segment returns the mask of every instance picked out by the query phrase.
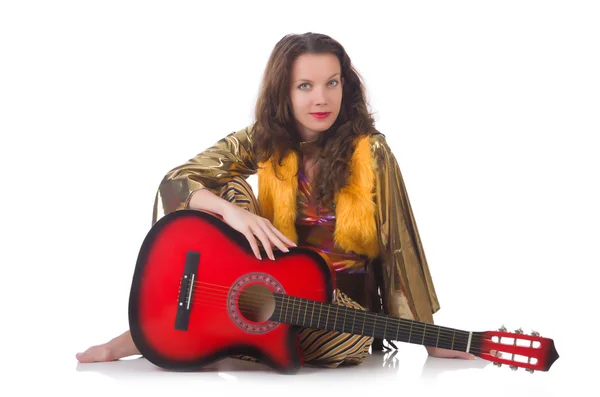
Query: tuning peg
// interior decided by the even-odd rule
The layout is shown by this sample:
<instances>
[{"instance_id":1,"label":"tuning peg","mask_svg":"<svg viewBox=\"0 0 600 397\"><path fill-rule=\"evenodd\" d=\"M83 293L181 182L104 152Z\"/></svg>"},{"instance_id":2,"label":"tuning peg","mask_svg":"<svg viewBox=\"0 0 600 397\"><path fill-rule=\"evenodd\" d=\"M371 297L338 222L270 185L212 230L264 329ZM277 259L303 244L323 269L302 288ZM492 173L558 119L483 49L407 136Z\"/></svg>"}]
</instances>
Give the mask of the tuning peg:
<instances>
[{"instance_id":1,"label":"tuning peg","mask_svg":"<svg viewBox=\"0 0 600 397\"><path fill-rule=\"evenodd\" d=\"M501 367L502 365L502 363L496 362L492 363L496 366Z\"/></svg>"},{"instance_id":2,"label":"tuning peg","mask_svg":"<svg viewBox=\"0 0 600 397\"><path fill-rule=\"evenodd\" d=\"M526 371L531 373L532 375L534 372L534 370L529 368L527 368Z\"/></svg>"},{"instance_id":3,"label":"tuning peg","mask_svg":"<svg viewBox=\"0 0 600 397\"><path fill-rule=\"evenodd\" d=\"M514 333L519 334L523 334L523 332L522 328L520 328L516 330L515 329Z\"/></svg>"},{"instance_id":4,"label":"tuning peg","mask_svg":"<svg viewBox=\"0 0 600 397\"><path fill-rule=\"evenodd\" d=\"M540 336L540 333L534 330L532 330L531 335L534 336Z\"/></svg>"},{"instance_id":5,"label":"tuning peg","mask_svg":"<svg viewBox=\"0 0 600 397\"><path fill-rule=\"evenodd\" d=\"M515 371L519 368L516 366L515 366L511 365L510 368L511 370Z\"/></svg>"},{"instance_id":6,"label":"tuning peg","mask_svg":"<svg viewBox=\"0 0 600 397\"><path fill-rule=\"evenodd\" d=\"M507 330L505 326L503 325L497 330L501 332L506 332Z\"/></svg>"}]
</instances>

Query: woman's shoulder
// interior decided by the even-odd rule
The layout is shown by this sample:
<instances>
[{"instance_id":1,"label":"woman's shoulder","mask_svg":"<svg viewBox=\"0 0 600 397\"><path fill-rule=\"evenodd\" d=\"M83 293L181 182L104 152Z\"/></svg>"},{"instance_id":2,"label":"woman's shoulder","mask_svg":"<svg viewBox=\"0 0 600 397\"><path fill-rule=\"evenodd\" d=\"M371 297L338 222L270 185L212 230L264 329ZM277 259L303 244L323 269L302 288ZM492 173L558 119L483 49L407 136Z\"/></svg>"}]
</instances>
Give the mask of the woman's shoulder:
<instances>
[{"instance_id":1,"label":"woman's shoulder","mask_svg":"<svg viewBox=\"0 0 600 397\"><path fill-rule=\"evenodd\" d=\"M382 132L378 131L376 131L368 136L370 144L373 146L383 145L387 146L387 142L385 136Z\"/></svg>"},{"instance_id":2,"label":"woman's shoulder","mask_svg":"<svg viewBox=\"0 0 600 397\"><path fill-rule=\"evenodd\" d=\"M254 124L250 124L243 127L242 128L238 127L238 129L230 132L227 136L228 137L232 137L240 139L246 139L250 138L251 139L254 134Z\"/></svg>"},{"instance_id":3,"label":"woman's shoulder","mask_svg":"<svg viewBox=\"0 0 600 397\"><path fill-rule=\"evenodd\" d=\"M389 157L393 155L392 151L388 144L388 143L384 134L378 131L367 136L367 141L370 147L371 154L374 159L378 161L384 160Z\"/></svg>"},{"instance_id":4,"label":"woman's shoulder","mask_svg":"<svg viewBox=\"0 0 600 397\"><path fill-rule=\"evenodd\" d=\"M223 137L220 140L219 144L225 144L232 148L244 148L250 151L253 146L254 136L254 129L252 124L242 127L238 127L238 129L231 131Z\"/></svg>"}]
</instances>

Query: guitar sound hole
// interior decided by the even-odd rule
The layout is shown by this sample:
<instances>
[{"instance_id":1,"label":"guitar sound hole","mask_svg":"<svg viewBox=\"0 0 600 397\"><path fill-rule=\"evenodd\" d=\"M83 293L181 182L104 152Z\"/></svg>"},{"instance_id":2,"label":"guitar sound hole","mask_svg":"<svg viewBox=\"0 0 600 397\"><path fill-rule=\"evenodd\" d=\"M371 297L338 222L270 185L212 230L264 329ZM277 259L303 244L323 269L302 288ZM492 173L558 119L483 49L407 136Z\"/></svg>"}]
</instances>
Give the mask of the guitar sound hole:
<instances>
[{"instance_id":1,"label":"guitar sound hole","mask_svg":"<svg viewBox=\"0 0 600 397\"><path fill-rule=\"evenodd\" d=\"M275 304L273 294L271 290L265 286L260 284L253 284L241 291L238 302L240 313L247 319L254 322L263 322L268 321L275 309Z\"/></svg>"}]
</instances>

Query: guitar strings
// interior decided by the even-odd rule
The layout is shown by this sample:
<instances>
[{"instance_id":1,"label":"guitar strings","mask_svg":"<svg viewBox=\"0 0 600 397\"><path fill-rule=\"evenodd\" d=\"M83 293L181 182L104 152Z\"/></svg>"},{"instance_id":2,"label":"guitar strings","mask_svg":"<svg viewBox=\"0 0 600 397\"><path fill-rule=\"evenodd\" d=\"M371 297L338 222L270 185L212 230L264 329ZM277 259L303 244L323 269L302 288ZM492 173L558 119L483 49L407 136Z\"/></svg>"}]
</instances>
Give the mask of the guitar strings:
<instances>
[{"instance_id":1,"label":"guitar strings","mask_svg":"<svg viewBox=\"0 0 600 397\"><path fill-rule=\"evenodd\" d=\"M226 310L227 308L226 302L222 300L217 301L204 299L199 299L194 303L200 305L206 303L208 304L202 306L207 307L218 309L221 311ZM476 345L473 345L469 352L480 356L481 357L485 358L484 355L488 355L500 358L503 356L499 353L496 356L496 350L485 350L481 348ZM245 313L251 313L255 314L258 312L251 310L255 308L252 306L247 309ZM344 332L335 330L333 331L342 333ZM474 335L473 340L477 337ZM370 336L365 334L364 336ZM392 340L398 340L396 339L390 339ZM405 341L400 340L404 343ZM391 338L384 338L389 339Z\"/></svg>"},{"instance_id":2,"label":"guitar strings","mask_svg":"<svg viewBox=\"0 0 600 397\"><path fill-rule=\"evenodd\" d=\"M199 299L194 303L202 307L208 307L218 309L221 311L226 311L227 307L226 300L219 300L219 301L204 299ZM487 353L490 351L485 351L481 348L475 342L477 338L475 334L473 336L473 344L468 352L477 355L482 355ZM371 335L371 332L364 332L362 335L365 336L379 337L380 331L376 336ZM451 340L448 338L444 338L440 335L439 341L444 341L448 342ZM385 339L395 340L399 340L403 342L407 342L400 339L393 339L389 337L385 337ZM343 331L335 330L335 329L331 330L336 332L345 333ZM253 308L245 312L249 314L251 313ZM369 327L365 326L365 331L370 331ZM458 335L455 340L456 344L459 342ZM466 345L466 340L461 341ZM331 325L331 319L328 324ZM214 296L209 296L212 297L214 300ZM358 333L356 334L360 335L362 334ZM410 339L414 342L414 339ZM321 317L323 320L324 316ZM323 328L328 330L328 328Z\"/></svg>"},{"instance_id":3,"label":"guitar strings","mask_svg":"<svg viewBox=\"0 0 600 397\"><path fill-rule=\"evenodd\" d=\"M493 361L501 362L507 364L513 364L520 365L518 361L503 358L504 355L495 350L485 350L474 343L469 352L487 360L486 356L494 357ZM207 307L218 309L221 311L226 311L227 307L226 300L221 299L216 301L214 300L198 299L193 303ZM247 313L258 313L255 311L251 311L256 307L252 306L248 308ZM479 337L474 334L473 337L473 343ZM214 298L215 294L209 294L209 297ZM342 333L344 332L335 330L333 331ZM396 339L385 338L385 339L396 340ZM369 336L367 333L363 336ZM238 303L239 307L243 307ZM343 308L345 307L341 306L339 307ZM401 340L399 341L406 342Z\"/></svg>"},{"instance_id":4,"label":"guitar strings","mask_svg":"<svg viewBox=\"0 0 600 397\"><path fill-rule=\"evenodd\" d=\"M398 327L398 331L401 329L405 330L406 326L402 322L411 322L415 331L425 330L424 336L437 337L438 333L430 328L429 333L424 322L420 329L418 322L412 323L412 320L391 318L384 315L379 316L365 311L349 308L338 305L334 305L336 310L336 316L339 316L340 309L346 311L346 314L354 315L355 319L357 314L361 314L363 318L365 325L376 327L377 321L382 318L392 325L401 325L405 328ZM290 320L293 321L293 317L298 318L297 322L299 322L300 312L299 310L295 316L294 310L296 310L296 298L283 295L277 300L281 302L280 318L283 313L283 309L289 310L291 305L292 311L290 314ZM459 330L453 330L435 325L432 325L440 330L439 335L442 336L442 330L444 330L444 338L447 331L455 334L458 331L459 337L461 332L465 338L468 338L468 332ZM249 291L244 291L244 294L269 297L269 300L276 298L269 294L256 293ZM305 302L305 312L308 307L308 303L312 304L314 308L318 304L323 305L323 302L313 301ZM320 316L317 316L320 322L325 316L327 322L327 314L322 312L322 306ZM287 313L283 317L285 322L288 316ZM204 283L212 286L221 287L214 284ZM297 308L301 310L301 303L299 303ZM328 306L331 315L331 306ZM458 340L454 336L454 341ZM287 304L284 299L288 300ZM449 336L447 340L451 340ZM262 299L261 303L265 301Z\"/></svg>"},{"instance_id":5,"label":"guitar strings","mask_svg":"<svg viewBox=\"0 0 600 397\"><path fill-rule=\"evenodd\" d=\"M199 284L204 284L216 287L221 289L220 293L216 294L208 289L195 288L200 292L208 292L208 297L219 300L216 301L212 300L211 301L203 299L197 299L195 303L209 303L209 307L223 309L224 305L226 310L226 300L222 300L225 296L222 294L229 295L222 290L227 290L227 287L198 281L195 281ZM489 355L499 359L503 355L492 349L485 350L476 343L481 343L482 336L474 333L472 339L474 345L470 348L469 352L479 355L481 357L485 358L484 355ZM269 297L269 301L276 298L269 294L257 293L250 291L243 291L244 294L261 296L265 296ZM250 313L256 307L253 305L251 306L243 305L238 301L238 307L249 307L247 313ZM358 309L348 308L340 305L336 305L336 308L356 310ZM441 329L453 330L445 327L435 326L440 328L440 336L441 334ZM286 298L291 298L285 295L281 295L281 301ZM440 338L440 340L450 341L450 338ZM398 319L398 321L412 321L414 320ZM361 311L357 311L357 313L361 313L364 314L369 312ZM264 302L264 300L254 300L260 302ZM458 331L468 333L465 331L456 330ZM340 333L342 331L333 330ZM364 334L368 337L368 332ZM315 301L315 303L320 303L322 302ZM373 325L376 323L374 322L369 325ZM384 337L386 340L391 338L385 338L385 332ZM290 297L294 299L300 299L298 298ZM456 343L456 338L453 339ZM200 287L198 284L196 287ZM463 342L467 342L464 339Z\"/></svg>"},{"instance_id":6,"label":"guitar strings","mask_svg":"<svg viewBox=\"0 0 600 397\"><path fill-rule=\"evenodd\" d=\"M406 331L409 328L403 322L411 322L412 326L410 331L419 331L421 335L423 344L426 337L432 338L436 338L438 345L440 341L466 344L469 332L458 330L454 330L432 324L433 327L440 330L427 329L427 323L420 324L412 320L392 318L381 316L364 311L345 307L338 305L334 305L338 316L340 310L353 313L350 319L355 321L357 317L356 314L361 314L359 321L363 321L363 332L367 337L370 332L364 332L365 327L368 331L372 331L374 337L377 322L383 325L381 320L385 320L388 325L397 325L397 335L400 330ZM300 312L294 313L298 298L282 295L278 297L268 294L249 291L244 291L243 294L248 296L269 297L268 301L275 300L280 303L280 318L283 313L283 309L289 310L291 305L290 321L294 321L292 317L300 318ZM202 291L208 293L208 297L222 299L227 298L229 288L224 286L198 281L194 281L196 288L201 286L197 284L204 284L214 289L211 290L205 287L203 289L195 288L196 291ZM322 312L322 306L320 315L316 317L319 321L325 320L324 325L326 327L330 325L329 316ZM480 339L477 334L473 334L472 341L476 343ZM323 305L323 302L313 301L304 302L304 303L319 304ZM265 299L260 300L255 299L251 302L265 303ZM242 302L238 302L238 306L246 308L249 304L242 304ZM226 304L226 300L216 302L212 301L211 303ZM192 301L200 300L197 293ZM329 315L332 315L331 305L329 309ZM474 351L476 346L472 346L471 352ZM301 302L297 306L301 311ZM254 305L250 305L249 309L254 309ZM287 314L283 316L285 322ZM388 333L384 331L384 338ZM337 320L337 316L334 325L335 327ZM288 302L284 302L287 298ZM349 321L347 317L345 321Z\"/></svg>"},{"instance_id":7,"label":"guitar strings","mask_svg":"<svg viewBox=\"0 0 600 397\"><path fill-rule=\"evenodd\" d=\"M457 330L432 324L429 329L426 328L428 324L424 323L420 324L413 320L397 318L390 318L373 314L355 309L339 305L335 305L338 314L340 309L350 311L375 318L373 322L365 322L365 326L368 331L372 325L374 327L373 332L373 336L378 318L384 318L389 323L390 321L400 323L397 332L401 329L405 330L407 328L402 322L409 322L413 324L412 329L419 330L425 329L424 335L422 337L422 345L426 336L432 338L435 336L438 344L440 340L450 343L451 339L455 345L457 341L461 341L460 333L466 334L463 337L462 342L465 343L469 333L467 331ZM295 305L298 299L305 299L281 294L279 299L273 295L249 291L243 291L243 294L268 297L269 301L274 300L281 303L282 308L284 304L289 309L290 302L292 305L292 310L297 309ZM497 350L488 349L484 352L482 348L476 347L481 345L481 340L483 336L478 333L472 333L472 345L469 352L477 354L489 354L496 357L501 357L495 355ZM212 297L220 298L217 302L212 301L221 307L226 302L221 300L225 297L223 294L228 295L229 287L203 282L196 280L194 283L207 285L217 289L219 295L212 293ZM308 303L326 305L323 302L308 300L303 301ZM238 306L241 308L247 306L238 301ZM440 329L438 333L431 329L431 326ZM247 308L251 310L255 308L253 305ZM384 339L391 339L388 337L386 338L386 332L384 332ZM445 333L453 333L452 338ZM256 302L264 302L264 300L253 300ZM492 342L495 345L502 345L504 344ZM363 332L364 336L368 336L368 332ZM409 340L412 341L411 335L409 332ZM298 303L298 308L301 309L300 307L302 303ZM320 319L323 319L323 314L321 313ZM458 339L457 340L456 333L459 333ZM283 302L288 298L288 303ZM293 320L291 313L289 318ZM286 319L288 315L284 315L284 319ZM528 349L530 348L525 346L520 346ZM200 287L200 285L195 285L195 287ZM282 313L282 310L280 310L280 317ZM195 288L196 290L200 290L200 288ZM208 291L208 287L204 289ZM246 312L250 314L250 310ZM295 317L299 318L299 314ZM329 325L325 323L325 327ZM422 328L418 329L420 325ZM295 300L292 302L289 300ZM336 322L334 322L335 327Z\"/></svg>"},{"instance_id":8,"label":"guitar strings","mask_svg":"<svg viewBox=\"0 0 600 397\"><path fill-rule=\"evenodd\" d=\"M418 324L420 323L413 320L397 318L388 318L388 321L399 322L409 322L413 323L412 329L421 331L423 329L427 332L427 323ZM349 308L338 305L334 305L339 312L339 308L344 309L357 310L357 313L361 314L366 313L373 321L368 324L372 325L376 324L376 323L379 318L386 319L385 315L376 316L376 314ZM288 310L291 305L293 310L297 309L296 308L297 299L304 299L302 298L298 298L285 295L281 295L281 305L287 305ZM198 284L203 284L211 287L213 291L227 294L229 288L220 285L197 281L194 282ZM461 330L456 330L445 327L434 325L436 324L430 324L430 325L440 329L440 331L451 332L455 332L459 334L463 334L466 337L468 337L469 332ZM257 296L268 297L268 300L276 298L273 295L249 291L245 290L242 294ZM318 304L323 305L328 305L325 303L311 300L307 300L303 303L309 303L314 305ZM302 305L302 301L298 305L298 309ZM283 302L286 298L288 302ZM289 301L294 300L294 303Z\"/></svg>"}]
</instances>

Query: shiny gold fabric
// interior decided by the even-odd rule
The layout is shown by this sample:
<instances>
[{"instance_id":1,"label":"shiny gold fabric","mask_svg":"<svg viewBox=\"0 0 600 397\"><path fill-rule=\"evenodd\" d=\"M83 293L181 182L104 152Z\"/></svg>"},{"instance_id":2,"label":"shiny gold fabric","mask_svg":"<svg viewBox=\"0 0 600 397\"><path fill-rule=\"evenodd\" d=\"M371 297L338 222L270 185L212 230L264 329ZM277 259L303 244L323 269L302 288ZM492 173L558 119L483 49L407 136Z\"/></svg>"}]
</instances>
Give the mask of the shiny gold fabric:
<instances>
[{"instance_id":1,"label":"shiny gold fabric","mask_svg":"<svg viewBox=\"0 0 600 397\"><path fill-rule=\"evenodd\" d=\"M392 315L428 322L433 322L432 314L439 310L439 304L405 186L399 167L382 134L371 137L371 150L376 181L374 198L377 207L376 220L381 255L378 261L371 261L367 264L368 294L371 300L375 301L378 279L383 285L383 310ZM221 186L235 176L247 177L257 173L257 165L252 156L252 129L248 127L227 135L212 146L181 165L168 172L160 183L156 196L153 215L153 223L166 214L179 209L187 208L190 196L196 189L207 188L217 195ZM379 311L376 304L371 310Z\"/></svg>"},{"instance_id":2,"label":"shiny gold fabric","mask_svg":"<svg viewBox=\"0 0 600 397\"><path fill-rule=\"evenodd\" d=\"M182 164L171 170L165 175L158 188L155 199L152 224L166 214L179 209L187 208L192 193L199 189L206 188L216 195L220 195L220 188L235 176L247 177L257 172L257 165L254 161L251 151L252 145L252 136L248 133L248 129L243 129L236 132L232 132L213 145Z\"/></svg>"},{"instance_id":3,"label":"shiny gold fabric","mask_svg":"<svg viewBox=\"0 0 600 397\"><path fill-rule=\"evenodd\" d=\"M384 285L386 293L385 299L387 312L400 317L410 317L402 312L402 301L408 301L413 319L426 322L433 323L433 318L432 314L438 311L440 307L415 219L401 172L396 159L383 136L380 134L373 137L371 141L371 147L376 170L376 188L375 197L377 205L377 225L379 232L379 236Z\"/></svg>"}]
</instances>

